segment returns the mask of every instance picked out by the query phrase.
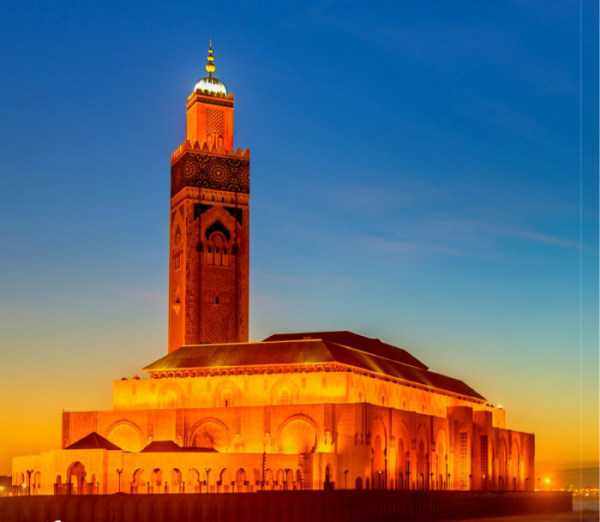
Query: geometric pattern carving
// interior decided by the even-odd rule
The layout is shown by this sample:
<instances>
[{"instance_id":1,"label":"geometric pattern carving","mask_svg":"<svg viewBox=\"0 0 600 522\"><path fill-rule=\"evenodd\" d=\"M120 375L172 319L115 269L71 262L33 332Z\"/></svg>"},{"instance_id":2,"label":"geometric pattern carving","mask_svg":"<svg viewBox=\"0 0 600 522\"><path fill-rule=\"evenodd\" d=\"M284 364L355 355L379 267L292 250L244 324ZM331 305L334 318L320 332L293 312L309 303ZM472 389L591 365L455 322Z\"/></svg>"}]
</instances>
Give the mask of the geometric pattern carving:
<instances>
[{"instance_id":1,"label":"geometric pattern carving","mask_svg":"<svg viewBox=\"0 0 600 522\"><path fill-rule=\"evenodd\" d=\"M214 156L209 154L193 153L188 152L184 158L176 163L172 168L172 178L171 197L175 196L184 186L250 194L250 169L249 160L245 158Z\"/></svg>"},{"instance_id":2,"label":"geometric pattern carving","mask_svg":"<svg viewBox=\"0 0 600 522\"><path fill-rule=\"evenodd\" d=\"M155 414L154 410L148 410L147 415L147 430L146 428L147 436L147 440L151 439L150 438L154 439L154 426Z\"/></svg>"},{"instance_id":3,"label":"geometric pattern carving","mask_svg":"<svg viewBox=\"0 0 600 522\"><path fill-rule=\"evenodd\" d=\"M206 118L207 126L207 133L222 134L224 133L224 114L222 110L213 109L207 108Z\"/></svg>"},{"instance_id":4,"label":"geometric pattern carving","mask_svg":"<svg viewBox=\"0 0 600 522\"><path fill-rule=\"evenodd\" d=\"M459 473L459 487L462 491L468 489L468 472L467 468L468 462L468 458L467 435L466 431L459 434L459 460L460 464Z\"/></svg>"},{"instance_id":5,"label":"geometric pattern carving","mask_svg":"<svg viewBox=\"0 0 600 522\"><path fill-rule=\"evenodd\" d=\"M482 473L487 479L488 471L488 436L481 436L481 467Z\"/></svg>"},{"instance_id":6,"label":"geometric pattern carving","mask_svg":"<svg viewBox=\"0 0 600 522\"><path fill-rule=\"evenodd\" d=\"M333 405L331 404L325 404L324 407L324 428L326 432L328 431L331 435L333 432Z\"/></svg>"},{"instance_id":7,"label":"geometric pattern carving","mask_svg":"<svg viewBox=\"0 0 600 522\"><path fill-rule=\"evenodd\" d=\"M271 428L271 407L269 406L265 406L264 409L264 417L263 415L264 423L264 432L265 434L269 433L270 434L272 433Z\"/></svg>"},{"instance_id":8,"label":"geometric pattern carving","mask_svg":"<svg viewBox=\"0 0 600 522\"><path fill-rule=\"evenodd\" d=\"M241 409L242 408L239 407L235 408L234 430L234 435L240 435L241 437L242 424L242 420Z\"/></svg>"},{"instance_id":9,"label":"geometric pattern carving","mask_svg":"<svg viewBox=\"0 0 600 522\"><path fill-rule=\"evenodd\" d=\"M184 440L184 416L185 410L181 409L177 409L176 412L176 439L178 439L183 442Z\"/></svg>"}]
</instances>

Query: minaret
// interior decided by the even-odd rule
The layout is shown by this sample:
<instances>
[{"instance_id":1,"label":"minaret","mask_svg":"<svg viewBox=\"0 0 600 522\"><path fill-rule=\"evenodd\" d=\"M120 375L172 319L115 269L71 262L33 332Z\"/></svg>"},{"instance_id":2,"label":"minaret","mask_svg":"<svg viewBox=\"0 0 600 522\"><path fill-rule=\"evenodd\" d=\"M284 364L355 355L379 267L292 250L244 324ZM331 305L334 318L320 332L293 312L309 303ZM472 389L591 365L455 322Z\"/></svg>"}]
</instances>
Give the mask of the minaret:
<instances>
[{"instance_id":1,"label":"minaret","mask_svg":"<svg viewBox=\"0 0 600 522\"><path fill-rule=\"evenodd\" d=\"M211 42L205 68L209 75L198 81L187 101L187 120L186 141L171 155L171 201L170 224L169 301L169 353L186 344L248 342L249 274L249 219L250 157L249 150L233 149L233 121L234 99L223 83L212 75L216 70Z\"/></svg>"}]
</instances>

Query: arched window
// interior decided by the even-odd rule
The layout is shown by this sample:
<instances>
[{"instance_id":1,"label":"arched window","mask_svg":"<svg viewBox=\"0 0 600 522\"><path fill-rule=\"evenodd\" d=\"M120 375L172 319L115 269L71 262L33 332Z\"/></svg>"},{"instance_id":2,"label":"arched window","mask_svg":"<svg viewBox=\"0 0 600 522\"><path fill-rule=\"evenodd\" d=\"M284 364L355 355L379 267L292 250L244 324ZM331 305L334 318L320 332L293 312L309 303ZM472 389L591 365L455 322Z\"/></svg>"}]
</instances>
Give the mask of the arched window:
<instances>
[{"instance_id":1,"label":"arched window","mask_svg":"<svg viewBox=\"0 0 600 522\"><path fill-rule=\"evenodd\" d=\"M208 238L207 255L206 261L208 265L223 266L229 266L229 256L230 248L228 240L225 234L220 231L216 231L211 233Z\"/></svg>"},{"instance_id":2,"label":"arched window","mask_svg":"<svg viewBox=\"0 0 600 522\"><path fill-rule=\"evenodd\" d=\"M151 476L151 483L156 486L159 487L162 485L162 481L163 473L161 469L157 468L152 471Z\"/></svg>"},{"instance_id":3,"label":"arched window","mask_svg":"<svg viewBox=\"0 0 600 522\"><path fill-rule=\"evenodd\" d=\"M171 470L171 491L174 493L182 493L182 474L180 470L176 468Z\"/></svg>"},{"instance_id":4,"label":"arched window","mask_svg":"<svg viewBox=\"0 0 600 522\"><path fill-rule=\"evenodd\" d=\"M238 492L242 492L247 485L248 483L246 479L246 474L245 469L241 468L236 472L236 476L234 490Z\"/></svg>"},{"instance_id":5,"label":"arched window","mask_svg":"<svg viewBox=\"0 0 600 522\"><path fill-rule=\"evenodd\" d=\"M180 269L181 265L181 260L183 251L183 247L181 233L179 227L178 227L174 238L173 253L172 257L174 270Z\"/></svg>"}]
</instances>

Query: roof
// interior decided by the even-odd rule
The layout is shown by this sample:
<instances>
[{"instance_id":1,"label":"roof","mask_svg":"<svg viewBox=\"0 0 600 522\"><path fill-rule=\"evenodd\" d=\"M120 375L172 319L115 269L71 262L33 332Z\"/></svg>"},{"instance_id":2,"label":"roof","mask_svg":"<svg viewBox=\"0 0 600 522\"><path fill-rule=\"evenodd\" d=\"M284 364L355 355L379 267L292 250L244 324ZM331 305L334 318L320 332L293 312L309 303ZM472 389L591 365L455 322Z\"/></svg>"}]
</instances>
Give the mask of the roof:
<instances>
[{"instance_id":1,"label":"roof","mask_svg":"<svg viewBox=\"0 0 600 522\"><path fill-rule=\"evenodd\" d=\"M321 340L307 341L300 340L288 342L273 342L214 344L183 346L148 366L143 370L166 370L190 368L222 367L293 364L335 362L335 360Z\"/></svg>"},{"instance_id":2,"label":"roof","mask_svg":"<svg viewBox=\"0 0 600 522\"><path fill-rule=\"evenodd\" d=\"M211 448L189 447L182 447L173 441L168 440L166 441L154 441L147 445L141 452L205 452L217 452L217 450Z\"/></svg>"},{"instance_id":3,"label":"roof","mask_svg":"<svg viewBox=\"0 0 600 522\"><path fill-rule=\"evenodd\" d=\"M111 442L94 431L86 436L76 442L65 448L66 450L93 449L118 450L123 450Z\"/></svg>"},{"instance_id":4,"label":"roof","mask_svg":"<svg viewBox=\"0 0 600 522\"><path fill-rule=\"evenodd\" d=\"M319 339L332 342L346 346L381 357L427 370L428 367L405 350L401 348L385 343L377 338L370 338L348 331L333 331L331 332L311 332L297 333L275 334L264 340L266 342L305 339Z\"/></svg>"},{"instance_id":5,"label":"roof","mask_svg":"<svg viewBox=\"0 0 600 522\"><path fill-rule=\"evenodd\" d=\"M406 381L485 401L484 397L460 380L430 371L424 364L404 350L382 342L378 339L372 339L350 332L321 332L286 334L276 334L261 342L253 343L212 344L184 346L174 351L143 369L149 373L156 372L214 368L237 368L247 366L279 366L305 364L319 364L336 363L400 379Z\"/></svg>"}]
</instances>

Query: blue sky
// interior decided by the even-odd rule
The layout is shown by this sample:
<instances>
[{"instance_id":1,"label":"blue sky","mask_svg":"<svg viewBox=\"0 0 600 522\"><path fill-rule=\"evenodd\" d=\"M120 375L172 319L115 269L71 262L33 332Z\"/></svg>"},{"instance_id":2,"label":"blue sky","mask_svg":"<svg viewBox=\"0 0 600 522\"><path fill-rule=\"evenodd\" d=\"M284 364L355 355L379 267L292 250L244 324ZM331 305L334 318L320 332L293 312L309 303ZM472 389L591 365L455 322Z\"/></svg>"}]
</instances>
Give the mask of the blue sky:
<instances>
[{"instance_id":1,"label":"blue sky","mask_svg":"<svg viewBox=\"0 0 600 522\"><path fill-rule=\"evenodd\" d=\"M108 408L111 379L134 373L166 352L169 155L184 138L185 101L196 80L203 76L208 38L213 38L217 73L236 97L236 146L252 149L251 338L257 340L279 331L349 329L403 346L437 371L462 378L495 403L507 406L509 426L538 433L538 459L571 461L577 456L579 407L579 3L571 1L305 2L28 2L5 0L0 8L1 67L0 152L0 344L5 363L0 371L0 390L5 396L20 388L22 395L2 407L13 431L37 415L40 430L55 438L41 444L33 433L10 445L0 457L0 474L9 465L9 454L44 448L59 437L59 409ZM598 4L583 0L583 267L584 427L588 439L598 441ZM572 428L556 443L556 419ZM586 448L586 461L598 461L598 446Z\"/></svg>"}]
</instances>

